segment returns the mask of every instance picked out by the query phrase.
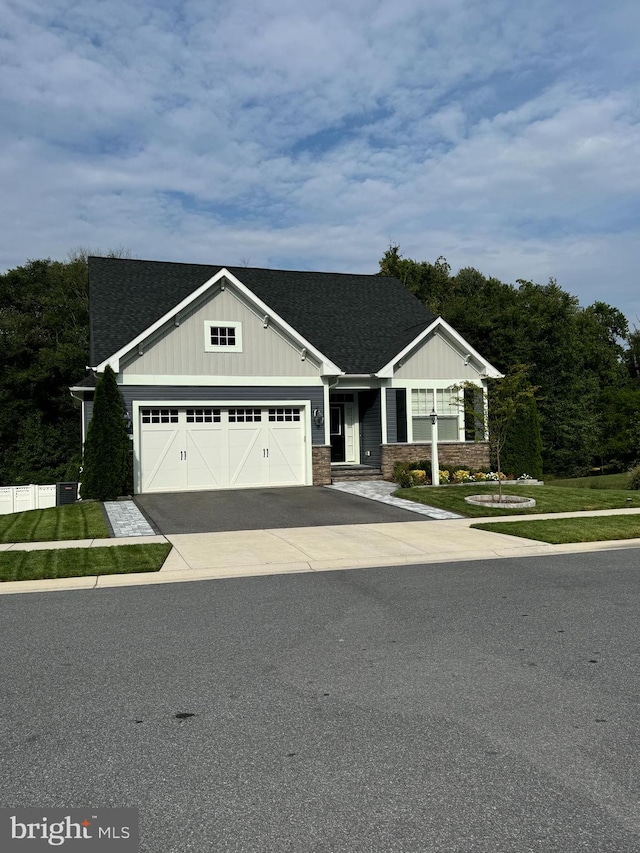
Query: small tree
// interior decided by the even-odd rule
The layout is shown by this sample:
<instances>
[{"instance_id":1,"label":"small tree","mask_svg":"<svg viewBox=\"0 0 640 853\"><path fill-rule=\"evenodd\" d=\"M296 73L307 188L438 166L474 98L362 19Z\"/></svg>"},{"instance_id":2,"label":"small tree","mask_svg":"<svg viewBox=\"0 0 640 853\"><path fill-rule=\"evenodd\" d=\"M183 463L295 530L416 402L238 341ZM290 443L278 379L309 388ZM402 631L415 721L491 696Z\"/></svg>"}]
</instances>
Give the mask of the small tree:
<instances>
[{"instance_id":1,"label":"small tree","mask_svg":"<svg viewBox=\"0 0 640 853\"><path fill-rule=\"evenodd\" d=\"M131 447L125 424L125 409L113 370L108 365L99 378L96 386L93 411L85 442L81 491L81 497L102 500L114 500L125 492L127 485Z\"/></svg>"},{"instance_id":2,"label":"small tree","mask_svg":"<svg viewBox=\"0 0 640 853\"><path fill-rule=\"evenodd\" d=\"M481 408L476 404L477 394L465 394L463 403L466 413L483 426L488 425L489 439L497 464L499 476L501 472L501 459L502 453L516 418L530 406L530 401L534 400L538 387L530 384L528 380L528 366L521 364L516 364L499 380L492 380L489 396L488 415L483 404ZM477 386L472 383L466 382L453 388L455 392L464 389L477 391ZM498 501L502 502L502 480L498 479Z\"/></svg>"}]
</instances>

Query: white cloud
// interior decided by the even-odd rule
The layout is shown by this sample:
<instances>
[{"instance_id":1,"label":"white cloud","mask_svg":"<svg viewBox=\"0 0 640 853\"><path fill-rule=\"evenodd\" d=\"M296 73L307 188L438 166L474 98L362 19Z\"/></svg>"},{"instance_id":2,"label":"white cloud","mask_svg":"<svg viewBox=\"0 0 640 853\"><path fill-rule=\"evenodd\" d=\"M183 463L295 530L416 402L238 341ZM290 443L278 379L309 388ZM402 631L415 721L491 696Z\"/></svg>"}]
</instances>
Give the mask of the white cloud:
<instances>
[{"instance_id":1,"label":"white cloud","mask_svg":"<svg viewBox=\"0 0 640 853\"><path fill-rule=\"evenodd\" d=\"M65 0L9 0L0 14L0 182L4 228L0 265L7 268L34 257L63 257L72 246L128 246L135 256L193 261L372 271L390 239L399 242L406 255L427 260L444 253L454 268L469 264L511 282L520 277L545 281L552 274L584 303L604 298L634 317L639 311L634 276L637 263L639 192L638 66L634 33L640 17L636 4L620 0L613 11L592 0L562 4L546 0L517 5L505 0L387 0L239 2L90 0L70 7Z\"/></svg>"}]
</instances>

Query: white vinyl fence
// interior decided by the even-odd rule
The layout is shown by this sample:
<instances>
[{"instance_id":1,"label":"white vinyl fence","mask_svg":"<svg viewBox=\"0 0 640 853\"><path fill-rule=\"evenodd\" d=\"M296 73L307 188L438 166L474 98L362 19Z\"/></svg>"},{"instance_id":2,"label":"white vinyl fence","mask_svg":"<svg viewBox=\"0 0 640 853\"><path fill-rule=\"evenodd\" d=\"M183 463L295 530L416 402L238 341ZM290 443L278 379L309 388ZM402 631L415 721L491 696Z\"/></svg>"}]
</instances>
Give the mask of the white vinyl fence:
<instances>
[{"instance_id":1,"label":"white vinyl fence","mask_svg":"<svg viewBox=\"0 0 640 853\"><path fill-rule=\"evenodd\" d=\"M0 486L0 515L29 510L56 506L56 485L36 485L32 484L20 486Z\"/></svg>"}]
</instances>

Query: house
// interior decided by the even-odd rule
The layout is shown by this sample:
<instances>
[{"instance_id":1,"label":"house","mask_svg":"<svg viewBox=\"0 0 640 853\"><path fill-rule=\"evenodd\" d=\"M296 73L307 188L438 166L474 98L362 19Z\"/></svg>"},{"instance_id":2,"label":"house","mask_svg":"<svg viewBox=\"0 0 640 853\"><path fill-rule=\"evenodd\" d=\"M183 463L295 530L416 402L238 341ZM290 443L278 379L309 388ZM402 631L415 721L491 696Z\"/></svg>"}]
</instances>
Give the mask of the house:
<instances>
[{"instance_id":1,"label":"house","mask_svg":"<svg viewBox=\"0 0 640 853\"><path fill-rule=\"evenodd\" d=\"M82 404L84 433L91 415L95 374L110 365L116 373L128 415L133 444L135 493L263 486L327 484L341 467L362 465L390 480L395 461L430 458L432 409L438 413L439 460L459 466L488 466L488 442L465 419L463 408L452 399L451 386L464 381L486 390L486 379L502 375L440 317L435 317L396 279L382 276L288 271L93 257L89 259L91 375L70 390Z\"/></svg>"}]
</instances>

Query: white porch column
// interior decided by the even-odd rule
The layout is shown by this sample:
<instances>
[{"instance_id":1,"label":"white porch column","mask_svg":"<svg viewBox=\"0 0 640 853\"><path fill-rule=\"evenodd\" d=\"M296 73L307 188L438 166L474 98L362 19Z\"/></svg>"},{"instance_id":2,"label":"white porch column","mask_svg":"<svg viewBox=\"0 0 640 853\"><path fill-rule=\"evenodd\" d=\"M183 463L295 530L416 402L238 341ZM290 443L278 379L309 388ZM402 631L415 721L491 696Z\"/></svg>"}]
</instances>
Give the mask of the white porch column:
<instances>
[{"instance_id":1,"label":"white porch column","mask_svg":"<svg viewBox=\"0 0 640 853\"><path fill-rule=\"evenodd\" d=\"M330 385L330 380L328 377L323 379L324 387L323 386L324 400L324 444L328 446L331 442L330 433L330 405L329 401Z\"/></svg>"},{"instance_id":2,"label":"white porch column","mask_svg":"<svg viewBox=\"0 0 640 853\"><path fill-rule=\"evenodd\" d=\"M381 397L381 444L387 444L388 437L387 434L387 405L386 386L383 385L380 389Z\"/></svg>"},{"instance_id":3,"label":"white porch column","mask_svg":"<svg viewBox=\"0 0 640 853\"><path fill-rule=\"evenodd\" d=\"M434 408L431 413L432 430L431 439L431 476L432 486L439 486L439 469L438 446L438 418Z\"/></svg>"}]
</instances>

